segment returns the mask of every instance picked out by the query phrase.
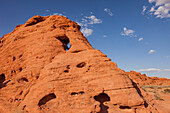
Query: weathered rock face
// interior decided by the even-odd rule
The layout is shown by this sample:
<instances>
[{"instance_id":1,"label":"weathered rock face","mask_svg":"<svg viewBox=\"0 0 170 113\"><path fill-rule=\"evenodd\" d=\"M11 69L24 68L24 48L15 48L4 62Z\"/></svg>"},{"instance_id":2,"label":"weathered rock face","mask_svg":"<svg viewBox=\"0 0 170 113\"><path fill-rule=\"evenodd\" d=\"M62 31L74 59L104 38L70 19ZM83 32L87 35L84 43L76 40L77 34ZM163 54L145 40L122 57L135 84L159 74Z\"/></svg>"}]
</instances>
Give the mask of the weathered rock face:
<instances>
[{"instance_id":1,"label":"weathered rock face","mask_svg":"<svg viewBox=\"0 0 170 113\"><path fill-rule=\"evenodd\" d=\"M53 16L49 16L43 17L39 16L35 16L30 19L23 25L18 25L14 31L4 36L0 41L0 113L74 113L152 113L166 113L170 112L170 108L167 107L170 102L168 101L155 100L153 96L142 90L129 74L118 68L116 64L112 62L107 56L98 50L94 49L80 31L80 26L65 17L55 15ZM71 47L66 46L70 43Z\"/></svg>"},{"instance_id":2,"label":"weathered rock face","mask_svg":"<svg viewBox=\"0 0 170 113\"><path fill-rule=\"evenodd\" d=\"M126 72L126 74L128 74L131 79L136 83L142 85L155 85L164 86L162 85L170 86L170 80L166 78L151 77L148 77L144 74L139 73L134 71L129 71L131 72Z\"/></svg>"}]
</instances>

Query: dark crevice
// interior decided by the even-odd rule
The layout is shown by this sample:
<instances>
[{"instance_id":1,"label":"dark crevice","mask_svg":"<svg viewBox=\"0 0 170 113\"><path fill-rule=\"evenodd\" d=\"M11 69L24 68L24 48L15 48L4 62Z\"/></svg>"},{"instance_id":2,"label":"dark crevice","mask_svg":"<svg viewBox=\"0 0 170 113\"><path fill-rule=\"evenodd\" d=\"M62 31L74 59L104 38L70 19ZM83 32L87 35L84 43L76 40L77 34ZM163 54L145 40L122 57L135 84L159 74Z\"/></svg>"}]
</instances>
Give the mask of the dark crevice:
<instances>
[{"instance_id":1,"label":"dark crevice","mask_svg":"<svg viewBox=\"0 0 170 113\"><path fill-rule=\"evenodd\" d=\"M140 96L140 97L144 99L144 98L141 92L136 83L131 80L132 82L132 84L137 91ZM144 100L144 105L146 109L148 107L148 103Z\"/></svg>"},{"instance_id":2,"label":"dark crevice","mask_svg":"<svg viewBox=\"0 0 170 113\"><path fill-rule=\"evenodd\" d=\"M100 112L97 113L108 113L108 111L109 107L105 105L104 106L104 102L110 101L110 97L105 93L100 93L99 95L95 96L94 97L95 100L99 102L100 102Z\"/></svg>"},{"instance_id":3,"label":"dark crevice","mask_svg":"<svg viewBox=\"0 0 170 113\"><path fill-rule=\"evenodd\" d=\"M64 70L64 73L69 73L69 70Z\"/></svg>"},{"instance_id":4,"label":"dark crevice","mask_svg":"<svg viewBox=\"0 0 170 113\"><path fill-rule=\"evenodd\" d=\"M23 111L26 107L26 106L25 104L22 109Z\"/></svg>"},{"instance_id":5,"label":"dark crevice","mask_svg":"<svg viewBox=\"0 0 170 113\"><path fill-rule=\"evenodd\" d=\"M3 87L5 87L5 84L3 83L5 80L5 74L3 72L0 76L0 89Z\"/></svg>"},{"instance_id":6,"label":"dark crevice","mask_svg":"<svg viewBox=\"0 0 170 113\"><path fill-rule=\"evenodd\" d=\"M13 61L17 60L16 59L16 57L13 57Z\"/></svg>"},{"instance_id":7,"label":"dark crevice","mask_svg":"<svg viewBox=\"0 0 170 113\"><path fill-rule=\"evenodd\" d=\"M78 66L75 67L82 68L86 65L86 64L87 63L83 62L76 65Z\"/></svg>"},{"instance_id":8,"label":"dark crevice","mask_svg":"<svg viewBox=\"0 0 170 113\"><path fill-rule=\"evenodd\" d=\"M54 93L50 93L52 94L49 94L45 96L39 101L38 105L40 108L43 104L44 105L49 101L56 98L56 95Z\"/></svg>"},{"instance_id":9,"label":"dark crevice","mask_svg":"<svg viewBox=\"0 0 170 113\"><path fill-rule=\"evenodd\" d=\"M3 83L5 80L5 74L3 72L0 76L0 83Z\"/></svg>"},{"instance_id":10,"label":"dark crevice","mask_svg":"<svg viewBox=\"0 0 170 113\"><path fill-rule=\"evenodd\" d=\"M22 95L23 91L21 91L19 95Z\"/></svg>"},{"instance_id":11,"label":"dark crevice","mask_svg":"<svg viewBox=\"0 0 170 113\"><path fill-rule=\"evenodd\" d=\"M19 55L19 59L20 58L24 55L20 54L22 55Z\"/></svg>"},{"instance_id":12,"label":"dark crevice","mask_svg":"<svg viewBox=\"0 0 170 113\"><path fill-rule=\"evenodd\" d=\"M39 76L36 76L36 79L39 79Z\"/></svg>"},{"instance_id":13,"label":"dark crevice","mask_svg":"<svg viewBox=\"0 0 170 113\"><path fill-rule=\"evenodd\" d=\"M29 82L27 78L23 77L24 78L20 78L18 81L19 83L28 82Z\"/></svg>"},{"instance_id":14,"label":"dark crevice","mask_svg":"<svg viewBox=\"0 0 170 113\"><path fill-rule=\"evenodd\" d=\"M84 91L79 91L81 92L72 92L71 95L79 95L80 94L81 95L85 93Z\"/></svg>"},{"instance_id":15,"label":"dark crevice","mask_svg":"<svg viewBox=\"0 0 170 113\"><path fill-rule=\"evenodd\" d=\"M78 53L82 51L83 50L75 50L77 51L72 51L72 53Z\"/></svg>"},{"instance_id":16,"label":"dark crevice","mask_svg":"<svg viewBox=\"0 0 170 113\"><path fill-rule=\"evenodd\" d=\"M22 71L22 67L20 67L19 70L20 73Z\"/></svg>"},{"instance_id":17,"label":"dark crevice","mask_svg":"<svg viewBox=\"0 0 170 113\"><path fill-rule=\"evenodd\" d=\"M68 66L65 68L70 69L70 65L66 65Z\"/></svg>"},{"instance_id":18,"label":"dark crevice","mask_svg":"<svg viewBox=\"0 0 170 113\"><path fill-rule=\"evenodd\" d=\"M119 106L120 109L131 109L131 107L127 106Z\"/></svg>"},{"instance_id":19,"label":"dark crevice","mask_svg":"<svg viewBox=\"0 0 170 113\"><path fill-rule=\"evenodd\" d=\"M9 80L4 83L5 85L9 83L11 80Z\"/></svg>"}]
</instances>

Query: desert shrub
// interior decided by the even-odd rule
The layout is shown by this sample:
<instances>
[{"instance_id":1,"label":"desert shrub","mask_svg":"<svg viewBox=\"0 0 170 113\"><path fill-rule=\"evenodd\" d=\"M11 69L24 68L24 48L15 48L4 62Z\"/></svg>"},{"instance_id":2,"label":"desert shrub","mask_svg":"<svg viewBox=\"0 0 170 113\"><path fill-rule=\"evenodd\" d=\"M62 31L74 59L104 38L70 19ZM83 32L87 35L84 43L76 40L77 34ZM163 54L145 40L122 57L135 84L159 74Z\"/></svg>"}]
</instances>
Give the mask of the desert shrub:
<instances>
[{"instance_id":1,"label":"desert shrub","mask_svg":"<svg viewBox=\"0 0 170 113\"><path fill-rule=\"evenodd\" d=\"M163 93L170 93L170 89L164 89Z\"/></svg>"},{"instance_id":2,"label":"desert shrub","mask_svg":"<svg viewBox=\"0 0 170 113\"><path fill-rule=\"evenodd\" d=\"M161 98L156 95L154 95L155 99L158 100L164 101L165 100Z\"/></svg>"}]
</instances>

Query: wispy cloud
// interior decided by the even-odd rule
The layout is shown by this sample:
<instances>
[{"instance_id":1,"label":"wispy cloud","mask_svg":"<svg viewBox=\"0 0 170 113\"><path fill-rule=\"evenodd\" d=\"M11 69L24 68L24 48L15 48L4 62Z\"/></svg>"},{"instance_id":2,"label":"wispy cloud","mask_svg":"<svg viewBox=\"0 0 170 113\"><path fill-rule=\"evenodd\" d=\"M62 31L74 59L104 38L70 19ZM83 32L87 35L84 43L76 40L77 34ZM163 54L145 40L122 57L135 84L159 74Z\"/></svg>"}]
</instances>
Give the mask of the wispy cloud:
<instances>
[{"instance_id":1,"label":"wispy cloud","mask_svg":"<svg viewBox=\"0 0 170 113\"><path fill-rule=\"evenodd\" d=\"M170 69L163 69L153 68L149 68L147 69L141 69L137 71L142 72L161 72L170 71Z\"/></svg>"},{"instance_id":2,"label":"wispy cloud","mask_svg":"<svg viewBox=\"0 0 170 113\"><path fill-rule=\"evenodd\" d=\"M57 13L49 14L52 15L60 15L66 17L67 17L65 14L65 12L59 13L55 12Z\"/></svg>"},{"instance_id":3,"label":"wispy cloud","mask_svg":"<svg viewBox=\"0 0 170 113\"><path fill-rule=\"evenodd\" d=\"M125 26L123 29L123 32L121 32L122 37L123 36L136 37L138 36L134 34L135 32L135 31L131 29L127 29Z\"/></svg>"},{"instance_id":4,"label":"wispy cloud","mask_svg":"<svg viewBox=\"0 0 170 113\"><path fill-rule=\"evenodd\" d=\"M91 29L86 28L82 28L82 30L81 30L84 35L88 37L89 36L93 33L93 30Z\"/></svg>"},{"instance_id":5,"label":"wispy cloud","mask_svg":"<svg viewBox=\"0 0 170 113\"><path fill-rule=\"evenodd\" d=\"M139 42L143 40L143 38L139 38L138 40Z\"/></svg>"},{"instance_id":6,"label":"wispy cloud","mask_svg":"<svg viewBox=\"0 0 170 113\"><path fill-rule=\"evenodd\" d=\"M169 18L170 16L170 0L148 0L149 3L155 3L150 9L150 11L149 9L147 13L149 13L151 15L155 15L157 19L158 18ZM143 15L146 11L147 6L143 6L143 10L142 13Z\"/></svg>"},{"instance_id":7,"label":"wispy cloud","mask_svg":"<svg viewBox=\"0 0 170 113\"><path fill-rule=\"evenodd\" d=\"M108 37L106 36L108 35L103 35L104 38Z\"/></svg>"},{"instance_id":8,"label":"wispy cloud","mask_svg":"<svg viewBox=\"0 0 170 113\"><path fill-rule=\"evenodd\" d=\"M49 8L48 10L47 8L46 12L50 12Z\"/></svg>"},{"instance_id":9,"label":"wispy cloud","mask_svg":"<svg viewBox=\"0 0 170 113\"><path fill-rule=\"evenodd\" d=\"M95 17L97 16L91 15L92 16L87 17L89 16L85 16L86 19L83 19L87 21L85 22L89 22L86 24L98 24L102 23L102 20L97 18Z\"/></svg>"},{"instance_id":10,"label":"wispy cloud","mask_svg":"<svg viewBox=\"0 0 170 113\"><path fill-rule=\"evenodd\" d=\"M113 14L111 10L107 8L104 9L104 10L108 15L113 16Z\"/></svg>"},{"instance_id":11,"label":"wispy cloud","mask_svg":"<svg viewBox=\"0 0 170 113\"><path fill-rule=\"evenodd\" d=\"M81 20L81 22L77 22L77 24L79 24L82 28L82 30L81 30L84 34L84 35L88 37L88 36L92 35L93 31L94 30L88 27L92 27L92 25L97 24L101 24L102 22L102 20L98 18L91 12L89 13L92 15L88 16L84 16Z\"/></svg>"},{"instance_id":12,"label":"wispy cloud","mask_svg":"<svg viewBox=\"0 0 170 113\"><path fill-rule=\"evenodd\" d=\"M170 58L170 56L165 56L166 58Z\"/></svg>"},{"instance_id":13,"label":"wispy cloud","mask_svg":"<svg viewBox=\"0 0 170 113\"><path fill-rule=\"evenodd\" d=\"M143 7L142 14L143 16L145 12L147 8L148 7L144 5Z\"/></svg>"}]
</instances>

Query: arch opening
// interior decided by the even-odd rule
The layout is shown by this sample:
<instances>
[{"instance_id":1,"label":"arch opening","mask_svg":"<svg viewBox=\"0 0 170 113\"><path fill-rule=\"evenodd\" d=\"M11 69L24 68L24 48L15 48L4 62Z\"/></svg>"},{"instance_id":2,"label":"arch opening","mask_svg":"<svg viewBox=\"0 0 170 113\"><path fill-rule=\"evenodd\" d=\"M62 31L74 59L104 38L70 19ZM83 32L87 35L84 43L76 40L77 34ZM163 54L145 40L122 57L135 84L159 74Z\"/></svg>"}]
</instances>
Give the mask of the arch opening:
<instances>
[{"instance_id":1,"label":"arch opening","mask_svg":"<svg viewBox=\"0 0 170 113\"><path fill-rule=\"evenodd\" d=\"M68 51L71 47L70 41L68 37L67 36L63 36L61 37L57 37L58 41L59 39L60 41L63 45L64 50Z\"/></svg>"}]
</instances>

